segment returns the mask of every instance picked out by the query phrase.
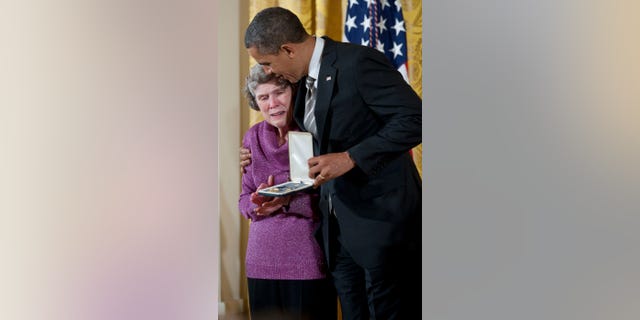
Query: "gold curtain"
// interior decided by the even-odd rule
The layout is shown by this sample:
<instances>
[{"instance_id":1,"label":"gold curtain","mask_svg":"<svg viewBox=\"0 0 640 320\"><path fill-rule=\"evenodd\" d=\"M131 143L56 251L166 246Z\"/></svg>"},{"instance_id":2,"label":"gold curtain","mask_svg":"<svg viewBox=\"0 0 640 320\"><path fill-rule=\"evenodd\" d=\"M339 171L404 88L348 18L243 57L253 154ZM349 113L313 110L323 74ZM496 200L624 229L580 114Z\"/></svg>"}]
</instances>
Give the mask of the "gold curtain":
<instances>
[{"instance_id":1,"label":"gold curtain","mask_svg":"<svg viewBox=\"0 0 640 320\"><path fill-rule=\"evenodd\" d=\"M347 0L249 0L249 21L258 12L266 7L279 6L289 9L297 15L309 33L319 36L326 35L337 41L341 41L343 32ZM405 28L407 33L408 69L410 83L414 90L422 97L422 0L401 0L401 4L405 22ZM422 145L418 145L412 152L416 164L422 176ZM251 111L249 118L250 126L263 120L259 112ZM250 58L250 66L256 62Z\"/></svg>"},{"instance_id":2,"label":"gold curtain","mask_svg":"<svg viewBox=\"0 0 640 320\"><path fill-rule=\"evenodd\" d=\"M412 87L422 99L422 0L401 0L403 16L405 21L405 25L407 40L408 68L409 81ZM413 149L412 154L420 175L422 176L422 143Z\"/></svg>"}]
</instances>

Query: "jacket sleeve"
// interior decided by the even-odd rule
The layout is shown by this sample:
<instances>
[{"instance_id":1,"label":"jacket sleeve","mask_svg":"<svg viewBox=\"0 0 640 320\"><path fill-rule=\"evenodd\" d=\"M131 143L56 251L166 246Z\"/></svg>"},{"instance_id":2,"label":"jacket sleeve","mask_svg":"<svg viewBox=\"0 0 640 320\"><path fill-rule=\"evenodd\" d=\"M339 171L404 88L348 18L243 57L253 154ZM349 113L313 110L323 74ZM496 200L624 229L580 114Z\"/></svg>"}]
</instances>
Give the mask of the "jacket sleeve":
<instances>
[{"instance_id":1,"label":"jacket sleeve","mask_svg":"<svg viewBox=\"0 0 640 320\"><path fill-rule=\"evenodd\" d=\"M390 64L385 56L376 50L362 50L357 58L355 79L358 92L364 102L381 120L384 125L375 133L348 149L349 154L356 163L365 173L374 175L390 161L421 143L422 135L422 101L397 70Z\"/></svg>"}]
</instances>

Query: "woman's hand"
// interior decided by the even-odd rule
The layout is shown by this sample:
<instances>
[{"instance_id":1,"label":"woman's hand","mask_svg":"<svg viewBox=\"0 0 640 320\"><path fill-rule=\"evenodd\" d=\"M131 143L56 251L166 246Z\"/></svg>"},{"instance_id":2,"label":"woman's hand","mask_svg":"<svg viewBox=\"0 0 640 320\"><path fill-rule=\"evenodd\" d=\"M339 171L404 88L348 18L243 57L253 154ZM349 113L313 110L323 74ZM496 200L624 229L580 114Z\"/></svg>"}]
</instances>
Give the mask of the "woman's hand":
<instances>
[{"instance_id":1,"label":"woman's hand","mask_svg":"<svg viewBox=\"0 0 640 320\"><path fill-rule=\"evenodd\" d=\"M261 195L256 191L256 192L252 193L250 197L251 202L259 206L260 206L264 203L269 201L273 198ZM272 175L271 174L268 178L267 183L262 183L258 186L257 190L259 190L272 186L274 183L274 179Z\"/></svg>"},{"instance_id":2,"label":"woman's hand","mask_svg":"<svg viewBox=\"0 0 640 320\"><path fill-rule=\"evenodd\" d=\"M262 203L262 205L255 209L256 214L260 216L268 216L277 211L283 207L289 204L290 196L285 196L283 197L273 197L273 200Z\"/></svg>"},{"instance_id":3,"label":"woman's hand","mask_svg":"<svg viewBox=\"0 0 640 320\"><path fill-rule=\"evenodd\" d=\"M290 200L290 196L280 197L271 197L259 195L257 191L252 193L250 199L252 203L253 203L259 206L253 210L257 215L262 216L268 216L270 215L284 206L288 205ZM274 177L270 175L266 184L262 183L258 186L258 190L260 190L274 185Z\"/></svg>"}]
</instances>

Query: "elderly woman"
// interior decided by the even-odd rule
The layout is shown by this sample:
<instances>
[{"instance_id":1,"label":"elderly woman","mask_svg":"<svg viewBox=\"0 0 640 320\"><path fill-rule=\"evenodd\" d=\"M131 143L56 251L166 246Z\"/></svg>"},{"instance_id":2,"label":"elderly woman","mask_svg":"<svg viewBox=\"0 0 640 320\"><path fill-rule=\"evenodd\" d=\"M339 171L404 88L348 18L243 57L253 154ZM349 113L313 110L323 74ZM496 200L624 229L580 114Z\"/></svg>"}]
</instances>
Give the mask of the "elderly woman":
<instances>
[{"instance_id":1,"label":"elderly woman","mask_svg":"<svg viewBox=\"0 0 640 320\"><path fill-rule=\"evenodd\" d=\"M246 255L246 275L248 279L249 303L253 319L336 319L336 295L331 283L328 279L323 254L314 236L314 232L320 223L317 210L317 194L302 192L284 197L266 197L258 194L257 190L289 180L289 166L287 132L299 129L292 120L294 85L271 74L266 74L260 65L256 65L250 71L244 91L251 108L260 112L265 120L249 128L243 139L243 146L251 151L252 163L245 168L246 172L242 178L242 190L239 201L239 208L242 215L251 220Z\"/></svg>"}]
</instances>

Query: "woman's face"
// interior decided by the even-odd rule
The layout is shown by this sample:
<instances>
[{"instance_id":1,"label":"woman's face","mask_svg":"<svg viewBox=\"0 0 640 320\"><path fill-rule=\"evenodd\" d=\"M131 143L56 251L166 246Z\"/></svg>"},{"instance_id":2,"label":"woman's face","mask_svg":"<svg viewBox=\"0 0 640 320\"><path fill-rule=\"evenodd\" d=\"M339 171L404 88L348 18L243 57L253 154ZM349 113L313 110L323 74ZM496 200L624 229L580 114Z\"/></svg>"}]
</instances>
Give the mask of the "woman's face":
<instances>
[{"instance_id":1,"label":"woman's face","mask_svg":"<svg viewBox=\"0 0 640 320\"><path fill-rule=\"evenodd\" d=\"M275 80L270 82L258 85L254 92L258 106L265 120L273 126L279 129L287 129L292 118L291 106L292 90L290 86L280 87Z\"/></svg>"}]
</instances>

